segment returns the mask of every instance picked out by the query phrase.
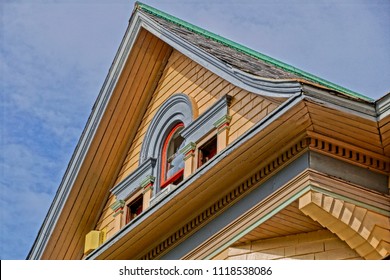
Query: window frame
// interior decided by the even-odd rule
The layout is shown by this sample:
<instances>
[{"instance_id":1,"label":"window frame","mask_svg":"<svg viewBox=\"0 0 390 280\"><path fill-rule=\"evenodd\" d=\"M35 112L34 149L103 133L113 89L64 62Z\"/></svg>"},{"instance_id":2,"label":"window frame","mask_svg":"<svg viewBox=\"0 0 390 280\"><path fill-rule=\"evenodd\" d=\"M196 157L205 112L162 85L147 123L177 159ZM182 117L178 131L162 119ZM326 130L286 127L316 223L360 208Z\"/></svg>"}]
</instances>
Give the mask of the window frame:
<instances>
[{"instance_id":1,"label":"window frame","mask_svg":"<svg viewBox=\"0 0 390 280\"><path fill-rule=\"evenodd\" d=\"M195 157L194 168L193 172L194 171L200 168L206 164L208 162L202 163L204 164L199 164L200 160L200 155L202 147L214 138L215 138L216 142L216 148L218 148L218 139L217 130L215 129L209 133L196 143L196 148L194 156ZM218 153L218 150L215 155L214 155L215 157ZM211 160L210 158L209 161Z\"/></svg>"},{"instance_id":2,"label":"window frame","mask_svg":"<svg viewBox=\"0 0 390 280\"><path fill-rule=\"evenodd\" d=\"M125 225L129 223L135 219L144 212L144 197L142 189L139 189L135 192L124 201L123 212L121 219L121 225ZM142 209L141 213L137 215L138 216L131 219L130 220L129 213L129 207L130 207L139 200L143 201L142 202Z\"/></svg>"},{"instance_id":3,"label":"window frame","mask_svg":"<svg viewBox=\"0 0 390 280\"><path fill-rule=\"evenodd\" d=\"M164 189L164 188L178 180L183 176L184 172L184 167L182 168L178 171L168 178L166 178L167 176L167 166L168 160L167 155L168 151L167 151L172 138L179 128L184 128L184 124L183 122L179 122L171 129L169 133L166 137L164 141L161 156L161 167L160 186L160 190Z\"/></svg>"},{"instance_id":4,"label":"window frame","mask_svg":"<svg viewBox=\"0 0 390 280\"><path fill-rule=\"evenodd\" d=\"M211 134L198 144L197 152L196 157L196 170L205 164L215 156L218 154L218 138L217 134ZM202 162L203 151L202 153L202 151L206 145L208 145L213 141L215 141L215 152L212 157L207 160L206 162Z\"/></svg>"}]
</instances>

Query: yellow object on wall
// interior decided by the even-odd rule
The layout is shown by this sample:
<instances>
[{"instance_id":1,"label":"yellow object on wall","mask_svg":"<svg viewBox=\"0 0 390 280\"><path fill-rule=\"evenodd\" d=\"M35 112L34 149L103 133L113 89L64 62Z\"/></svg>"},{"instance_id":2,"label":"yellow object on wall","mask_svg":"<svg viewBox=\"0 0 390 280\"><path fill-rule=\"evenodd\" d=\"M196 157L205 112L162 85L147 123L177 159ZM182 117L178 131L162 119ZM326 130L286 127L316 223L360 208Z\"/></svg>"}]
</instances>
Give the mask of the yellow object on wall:
<instances>
[{"instance_id":1,"label":"yellow object on wall","mask_svg":"<svg viewBox=\"0 0 390 280\"><path fill-rule=\"evenodd\" d=\"M85 239L84 254L88 254L97 248L105 241L106 237L106 229L104 229L100 231L94 230L90 231L86 236Z\"/></svg>"}]
</instances>

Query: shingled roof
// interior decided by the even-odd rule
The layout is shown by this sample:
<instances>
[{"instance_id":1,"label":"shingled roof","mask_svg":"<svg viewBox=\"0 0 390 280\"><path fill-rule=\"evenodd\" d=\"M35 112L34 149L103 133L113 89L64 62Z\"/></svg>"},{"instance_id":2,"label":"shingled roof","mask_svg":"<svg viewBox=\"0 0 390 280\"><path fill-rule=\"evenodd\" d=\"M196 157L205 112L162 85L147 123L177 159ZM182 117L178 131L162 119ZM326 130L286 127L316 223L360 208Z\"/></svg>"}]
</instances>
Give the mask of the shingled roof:
<instances>
[{"instance_id":1,"label":"shingled roof","mask_svg":"<svg viewBox=\"0 0 390 280\"><path fill-rule=\"evenodd\" d=\"M199 48L218 59L222 62L234 68L249 74L268 79L291 79L306 83L318 85L345 95L349 97L356 98L370 102L374 101L370 98L335 84L292 66L270 57L199 27L177 18L140 2L137 2L135 6L139 11L146 13L149 18L165 29L168 30L191 44Z\"/></svg>"}]
</instances>

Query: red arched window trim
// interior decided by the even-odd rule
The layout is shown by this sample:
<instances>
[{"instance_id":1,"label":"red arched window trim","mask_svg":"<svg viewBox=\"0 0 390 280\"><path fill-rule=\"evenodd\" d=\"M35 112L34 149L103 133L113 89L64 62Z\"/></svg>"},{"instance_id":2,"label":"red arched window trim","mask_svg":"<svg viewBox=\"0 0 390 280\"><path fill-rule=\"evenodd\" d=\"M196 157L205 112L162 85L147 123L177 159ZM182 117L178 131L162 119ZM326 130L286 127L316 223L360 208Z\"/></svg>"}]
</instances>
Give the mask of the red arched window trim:
<instances>
[{"instance_id":1,"label":"red arched window trim","mask_svg":"<svg viewBox=\"0 0 390 280\"><path fill-rule=\"evenodd\" d=\"M181 169L174 174L170 177L166 179L166 175L167 169L166 171L167 163L167 151L169 144L172 139L172 138L175 133L179 128L184 127L184 123L177 123L179 124L175 125L166 138L163 145L162 154L161 174L161 178L160 189L162 189L179 179L183 174L184 172L184 168Z\"/></svg>"}]
</instances>

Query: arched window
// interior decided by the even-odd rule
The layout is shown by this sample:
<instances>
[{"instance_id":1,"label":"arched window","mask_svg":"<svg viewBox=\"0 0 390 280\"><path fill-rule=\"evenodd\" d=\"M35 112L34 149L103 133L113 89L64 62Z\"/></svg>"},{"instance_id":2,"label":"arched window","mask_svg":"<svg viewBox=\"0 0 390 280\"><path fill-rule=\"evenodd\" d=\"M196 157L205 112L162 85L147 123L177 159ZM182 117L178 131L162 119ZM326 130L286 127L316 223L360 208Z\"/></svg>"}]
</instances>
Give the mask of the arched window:
<instances>
[{"instance_id":1,"label":"arched window","mask_svg":"<svg viewBox=\"0 0 390 280\"><path fill-rule=\"evenodd\" d=\"M179 183L183 180L184 166L184 155L180 153L180 149L184 146L184 138L180 134L181 130L185 127L183 123L177 123L169 133L164 142L162 151L161 170L161 177L160 190L171 184L175 185Z\"/></svg>"}]
</instances>

